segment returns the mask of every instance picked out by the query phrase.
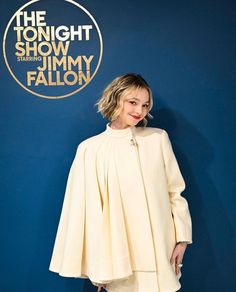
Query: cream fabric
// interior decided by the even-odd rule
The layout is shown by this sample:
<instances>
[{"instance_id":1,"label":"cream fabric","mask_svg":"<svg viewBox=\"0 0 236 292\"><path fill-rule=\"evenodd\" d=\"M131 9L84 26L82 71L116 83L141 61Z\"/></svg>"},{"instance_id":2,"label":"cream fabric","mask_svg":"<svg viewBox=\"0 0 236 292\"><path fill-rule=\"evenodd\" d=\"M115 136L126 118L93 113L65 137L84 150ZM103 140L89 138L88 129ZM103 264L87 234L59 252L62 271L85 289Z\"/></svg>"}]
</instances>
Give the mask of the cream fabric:
<instances>
[{"instance_id":1,"label":"cream fabric","mask_svg":"<svg viewBox=\"0 0 236 292\"><path fill-rule=\"evenodd\" d=\"M181 194L186 187L173 151L167 132L161 128L143 127L130 127L123 129L112 129L108 123L104 132L89 138L80 143L69 174L62 211L56 237L53 253L49 269L66 277L73 277L88 278L94 283L108 283L108 292L141 292L146 287L145 291L154 292L170 292L177 291L181 286L179 280L181 273L176 276L173 266L169 261L176 242L185 241L192 244L192 224L187 201Z\"/></svg>"}]
</instances>

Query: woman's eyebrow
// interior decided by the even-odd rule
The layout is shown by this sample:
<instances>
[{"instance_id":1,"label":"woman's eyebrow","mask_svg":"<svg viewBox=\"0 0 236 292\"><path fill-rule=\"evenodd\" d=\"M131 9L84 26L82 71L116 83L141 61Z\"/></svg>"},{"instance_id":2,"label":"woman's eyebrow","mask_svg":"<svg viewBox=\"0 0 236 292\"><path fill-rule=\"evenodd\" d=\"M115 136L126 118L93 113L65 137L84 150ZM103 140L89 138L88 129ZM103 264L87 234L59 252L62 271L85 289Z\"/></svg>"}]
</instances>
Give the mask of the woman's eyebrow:
<instances>
[{"instance_id":1,"label":"woman's eyebrow","mask_svg":"<svg viewBox=\"0 0 236 292\"><path fill-rule=\"evenodd\" d=\"M133 100L141 101L137 98L133 97L134 98L130 98L127 100L135 99ZM147 102L143 102L145 103L149 103L149 101L145 101Z\"/></svg>"}]
</instances>

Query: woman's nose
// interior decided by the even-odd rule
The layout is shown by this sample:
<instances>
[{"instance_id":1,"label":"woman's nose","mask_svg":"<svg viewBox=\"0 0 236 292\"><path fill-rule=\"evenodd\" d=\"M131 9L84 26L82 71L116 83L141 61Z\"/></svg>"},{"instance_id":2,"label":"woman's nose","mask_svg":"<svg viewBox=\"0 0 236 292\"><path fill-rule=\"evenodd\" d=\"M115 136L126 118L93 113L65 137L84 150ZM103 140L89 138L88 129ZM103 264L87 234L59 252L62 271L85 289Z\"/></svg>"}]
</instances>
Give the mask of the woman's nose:
<instances>
[{"instance_id":1,"label":"woman's nose","mask_svg":"<svg viewBox=\"0 0 236 292\"><path fill-rule=\"evenodd\" d=\"M142 114L143 110L143 108L141 107L136 107L136 113L140 115Z\"/></svg>"}]
</instances>

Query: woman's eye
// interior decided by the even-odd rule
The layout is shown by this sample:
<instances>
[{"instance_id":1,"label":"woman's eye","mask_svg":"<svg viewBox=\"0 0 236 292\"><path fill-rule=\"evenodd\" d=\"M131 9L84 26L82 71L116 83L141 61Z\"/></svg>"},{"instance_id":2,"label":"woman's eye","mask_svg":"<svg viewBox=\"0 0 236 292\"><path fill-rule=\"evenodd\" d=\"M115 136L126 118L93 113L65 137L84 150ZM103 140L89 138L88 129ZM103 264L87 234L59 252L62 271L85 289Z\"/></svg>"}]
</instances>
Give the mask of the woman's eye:
<instances>
[{"instance_id":1,"label":"woman's eye","mask_svg":"<svg viewBox=\"0 0 236 292\"><path fill-rule=\"evenodd\" d=\"M148 106L150 105L146 104L143 106L148 108Z\"/></svg>"},{"instance_id":2,"label":"woman's eye","mask_svg":"<svg viewBox=\"0 0 236 292\"><path fill-rule=\"evenodd\" d=\"M130 101L130 103L134 105L135 104L137 103L134 101Z\"/></svg>"}]
</instances>

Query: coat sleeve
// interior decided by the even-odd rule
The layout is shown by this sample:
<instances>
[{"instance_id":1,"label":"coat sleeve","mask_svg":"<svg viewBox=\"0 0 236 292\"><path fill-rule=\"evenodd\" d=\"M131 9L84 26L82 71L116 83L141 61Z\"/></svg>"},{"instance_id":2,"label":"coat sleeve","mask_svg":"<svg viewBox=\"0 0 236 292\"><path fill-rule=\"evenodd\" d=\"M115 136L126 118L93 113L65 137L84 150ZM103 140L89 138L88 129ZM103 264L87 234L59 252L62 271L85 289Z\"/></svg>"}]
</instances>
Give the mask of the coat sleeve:
<instances>
[{"instance_id":1,"label":"coat sleeve","mask_svg":"<svg viewBox=\"0 0 236 292\"><path fill-rule=\"evenodd\" d=\"M181 195L185 188L185 183L179 168L179 166L173 151L172 145L169 138L168 134L164 129L162 132L162 145L163 153L165 168L167 179L169 196L171 205L173 220L174 220L176 235L176 241L179 242L184 241L191 245L192 242L192 223L190 214L187 200Z\"/></svg>"},{"instance_id":2,"label":"coat sleeve","mask_svg":"<svg viewBox=\"0 0 236 292\"><path fill-rule=\"evenodd\" d=\"M97 159L96 152L93 147L88 147L82 143L78 148L68 176L64 200L49 270L55 272L64 277L89 278L94 285L103 284L108 283L116 279L125 278L132 274L130 258L121 201L120 197L113 193L108 192L108 186L102 186L97 174L102 175L97 166Z\"/></svg>"},{"instance_id":3,"label":"coat sleeve","mask_svg":"<svg viewBox=\"0 0 236 292\"><path fill-rule=\"evenodd\" d=\"M62 210L58 227L52 256L49 268L50 271L56 272L65 277L79 277L83 275L82 264L84 249L84 237L85 215L85 201L84 178L84 151L80 144L77 149L76 155L71 166L68 177Z\"/></svg>"}]
</instances>

